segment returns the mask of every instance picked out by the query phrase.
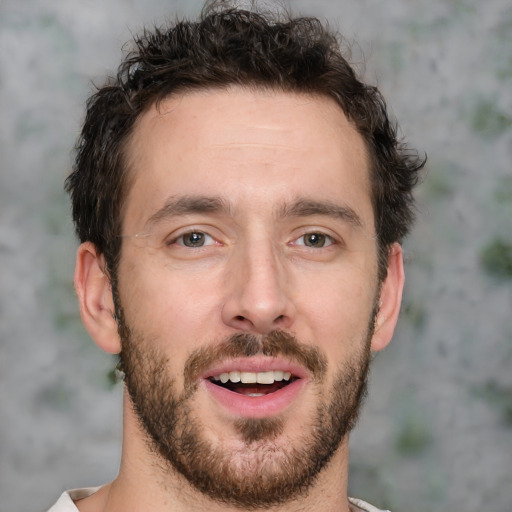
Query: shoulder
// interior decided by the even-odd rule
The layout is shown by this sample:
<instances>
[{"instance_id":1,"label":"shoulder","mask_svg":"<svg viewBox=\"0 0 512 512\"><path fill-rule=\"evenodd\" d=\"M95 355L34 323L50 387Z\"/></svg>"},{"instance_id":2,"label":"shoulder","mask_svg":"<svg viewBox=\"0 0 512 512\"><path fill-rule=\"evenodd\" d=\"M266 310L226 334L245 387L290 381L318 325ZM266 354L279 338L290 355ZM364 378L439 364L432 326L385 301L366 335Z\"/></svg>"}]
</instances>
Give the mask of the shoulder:
<instances>
[{"instance_id":1,"label":"shoulder","mask_svg":"<svg viewBox=\"0 0 512 512\"><path fill-rule=\"evenodd\" d=\"M92 488L83 488L66 491L62 494L58 500L47 512L79 512L74 502L76 500L82 499L87 497L95 493L100 487L94 487Z\"/></svg>"},{"instance_id":2,"label":"shoulder","mask_svg":"<svg viewBox=\"0 0 512 512\"><path fill-rule=\"evenodd\" d=\"M391 512L387 510L382 510L377 508L370 504L360 499L354 498L347 498L349 499L349 503L355 507L353 512Z\"/></svg>"}]
</instances>

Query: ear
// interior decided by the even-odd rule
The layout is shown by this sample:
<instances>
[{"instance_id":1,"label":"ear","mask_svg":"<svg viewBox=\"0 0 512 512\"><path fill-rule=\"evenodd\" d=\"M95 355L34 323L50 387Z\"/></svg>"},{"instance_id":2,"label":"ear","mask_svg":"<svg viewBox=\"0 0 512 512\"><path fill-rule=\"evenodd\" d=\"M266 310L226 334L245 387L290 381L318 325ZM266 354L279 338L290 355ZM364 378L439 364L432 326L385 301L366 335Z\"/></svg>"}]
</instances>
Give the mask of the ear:
<instances>
[{"instance_id":1,"label":"ear","mask_svg":"<svg viewBox=\"0 0 512 512\"><path fill-rule=\"evenodd\" d=\"M104 256L97 252L96 247L91 242L84 242L78 248L74 278L74 282L79 301L80 311L82 321L90 335L99 347L112 354L121 352L121 344L117 329L117 324L114 313L115 311L110 280L107 274Z\"/></svg>"},{"instance_id":2,"label":"ear","mask_svg":"<svg viewBox=\"0 0 512 512\"><path fill-rule=\"evenodd\" d=\"M404 275L403 258L403 253L401 247L397 242L390 247L388 258L387 275L381 286L379 305L375 326L375 329L370 348L374 351L379 351L386 347L391 340L398 318L400 310L403 288L405 279Z\"/></svg>"}]
</instances>

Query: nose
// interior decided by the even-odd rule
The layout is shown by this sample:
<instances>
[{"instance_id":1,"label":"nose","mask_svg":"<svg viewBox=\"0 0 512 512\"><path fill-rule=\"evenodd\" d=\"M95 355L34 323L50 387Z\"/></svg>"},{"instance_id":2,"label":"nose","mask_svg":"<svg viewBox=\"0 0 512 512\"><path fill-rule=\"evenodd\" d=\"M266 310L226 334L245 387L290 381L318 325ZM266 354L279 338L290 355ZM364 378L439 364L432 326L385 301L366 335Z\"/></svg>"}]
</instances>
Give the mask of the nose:
<instances>
[{"instance_id":1,"label":"nose","mask_svg":"<svg viewBox=\"0 0 512 512\"><path fill-rule=\"evenodd\" d=\"M222 321L227 325L238 330L264 335L278 328L285 329L290 328L294 320L295 308L290 296L291 285L284 265L272 247L262 248L260 243L258 250L247 250L237 256L237 260L229 269L229 274L226 278L227 295L222 310Z\"/></svg>"}]
</instances>

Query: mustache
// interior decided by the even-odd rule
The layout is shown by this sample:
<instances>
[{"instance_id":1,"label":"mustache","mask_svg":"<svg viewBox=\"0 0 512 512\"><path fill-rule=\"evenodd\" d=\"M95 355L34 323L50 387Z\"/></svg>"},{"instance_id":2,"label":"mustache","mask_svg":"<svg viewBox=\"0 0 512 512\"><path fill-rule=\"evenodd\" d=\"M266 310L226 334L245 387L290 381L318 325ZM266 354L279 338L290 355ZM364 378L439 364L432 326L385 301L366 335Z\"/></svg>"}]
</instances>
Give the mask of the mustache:
<instances>
[{"instance_id":1,"label":"mustache","mask_svg":"<svg viewBox=\"0 0 512 512\"><path fill-rule=\"evenodd\" d=\"M327 369L327 357L316 347L309 346L299 341L293 334L280 330L275 330L264 336L247 333L237 333L215 344L197 349L188 357L184 367L184 383L185 391L195 388L200 377L211 366L225 359L254 356L259 354L270 357L284 356L307 368L315 381L321 381L325 376Z\"/></svg>"}]
</instances>

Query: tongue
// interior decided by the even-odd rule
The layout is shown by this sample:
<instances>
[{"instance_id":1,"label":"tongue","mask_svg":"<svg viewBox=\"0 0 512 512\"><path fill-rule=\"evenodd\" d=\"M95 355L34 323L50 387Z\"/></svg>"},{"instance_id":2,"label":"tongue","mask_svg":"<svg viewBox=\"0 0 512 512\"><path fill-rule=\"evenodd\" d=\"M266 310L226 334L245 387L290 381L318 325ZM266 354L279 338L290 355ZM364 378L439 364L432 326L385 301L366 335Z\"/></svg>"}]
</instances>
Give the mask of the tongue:
<instances>
[{"instance_id":1,"label":"tongue","mask_svg":"<svg viewBox=\"0 0 512 512\"><path fill-rule=\"evenodd\" d=\"M235 384L231 383L230 385L226 387L232 391L245 395L251 395L255 394L259 395L272 393L280 389L285 385L281 382L275 382L272 384L265 385L259 384L240 384L242 383Z\"/></svg>"}]
</instances>

